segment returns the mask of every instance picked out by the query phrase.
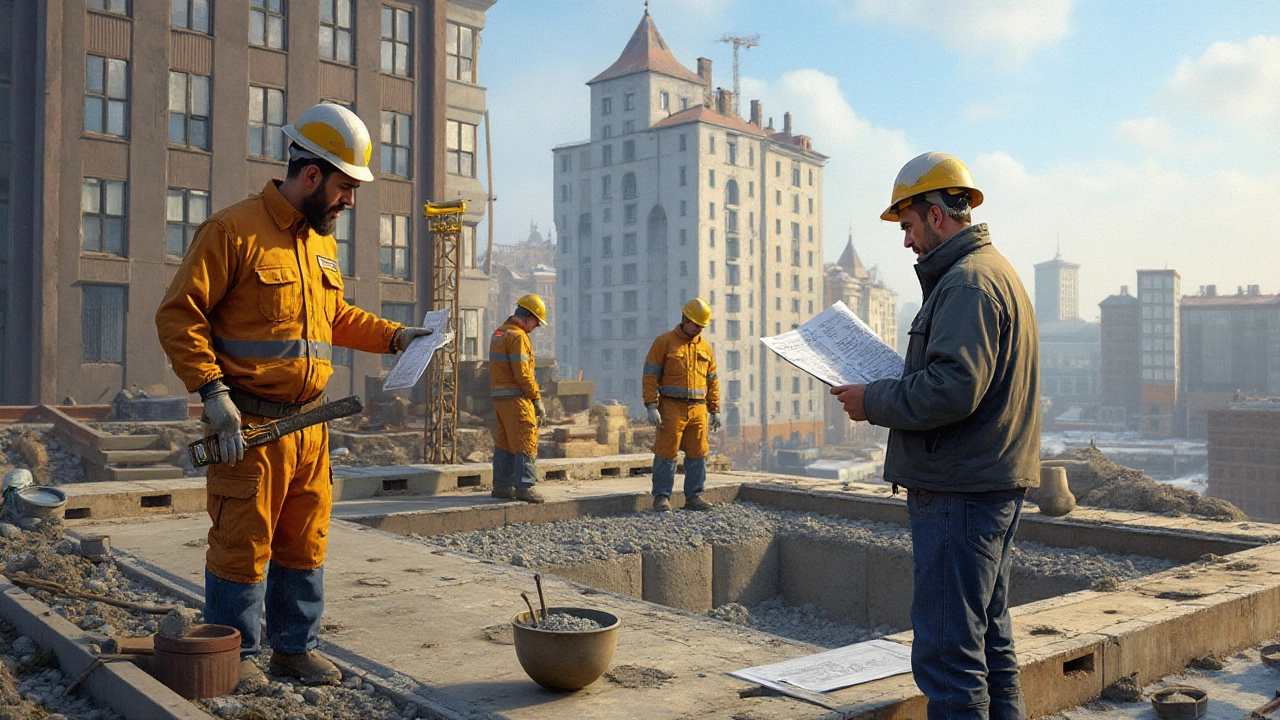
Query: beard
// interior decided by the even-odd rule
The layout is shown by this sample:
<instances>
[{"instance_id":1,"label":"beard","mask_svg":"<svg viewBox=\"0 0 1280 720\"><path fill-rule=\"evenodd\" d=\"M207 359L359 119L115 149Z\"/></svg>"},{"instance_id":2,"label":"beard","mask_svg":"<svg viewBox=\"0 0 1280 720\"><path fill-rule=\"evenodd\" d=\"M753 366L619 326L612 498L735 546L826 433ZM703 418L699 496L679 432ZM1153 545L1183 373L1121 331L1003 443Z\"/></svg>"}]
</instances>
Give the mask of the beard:
<instances>
[{"instance_id":1,"label":"beard","mask_svg":"<svg viewBox=\"0 0 1280 720\"><path fill-rule=\"evenodd\" d=\"M301 211L306 221L317 234L327 236L332 234L337 216L335 212L345 210L347 206L340 202L327 204L325 187L326 183L322 183L316 190L304 199Z\"/></svg>"}]
</instances>

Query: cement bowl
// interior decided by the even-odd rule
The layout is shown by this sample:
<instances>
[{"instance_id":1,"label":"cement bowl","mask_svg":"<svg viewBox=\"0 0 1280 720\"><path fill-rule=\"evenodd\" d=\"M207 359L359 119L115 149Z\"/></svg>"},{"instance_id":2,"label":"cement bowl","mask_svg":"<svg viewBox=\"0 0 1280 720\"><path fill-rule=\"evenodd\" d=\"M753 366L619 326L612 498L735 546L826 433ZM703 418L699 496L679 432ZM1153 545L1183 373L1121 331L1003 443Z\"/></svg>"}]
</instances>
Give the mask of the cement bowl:
<instances>
[{"instance_id":1,"label":"cement bowl","mask_svg":"<svg viewBox=\"0 0 1280 720\"><path fill-rule=\"evenodd\" d=\"M1208 695L1204 690L1193 686L1179 685L1171 685L1154 692L1151 697L1151 702L1158 716L1165 720L1197 720L1207 713Z\"/></svg>"},{"instance_id":2,"label":"cement bowl","mask_svg":"<svg viewBox=\"0 0 1280 720\"><path fill-rule=\"evenodd\" d=\"M547 610L551 614L561 613L596 621L601 625L601 629L582 631L548 631L530 627L530 612L522 612L513 618L514 644L518 660L525 671L538 684L551 690L576 691L589 685L599 678L607 669L616 648L620 619L611 613L591 609L568 607L552 607Z\"/></svg>"},{"instance_id":3,"label":"cement bowl","mask_svg":"<svg viewBox=\"0 0 1280 720\"><path fill-rule=\"evenodd\" d=\"M17 492L17 505L23 516L33 518L63 518L67 501L67 494L58 488L46 486L31 486Z\"/></svg>"}]
</instances>

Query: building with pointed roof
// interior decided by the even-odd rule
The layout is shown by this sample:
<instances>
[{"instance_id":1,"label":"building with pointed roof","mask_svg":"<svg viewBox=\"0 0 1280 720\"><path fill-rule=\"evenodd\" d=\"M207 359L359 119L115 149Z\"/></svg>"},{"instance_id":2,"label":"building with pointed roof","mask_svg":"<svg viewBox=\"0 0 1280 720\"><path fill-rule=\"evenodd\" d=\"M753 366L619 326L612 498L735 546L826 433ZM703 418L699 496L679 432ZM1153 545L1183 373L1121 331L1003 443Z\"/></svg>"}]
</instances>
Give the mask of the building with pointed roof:
<instances>
[{"instance_id":1,"label":"building with pointed roof","mask_svg":"<svg viewBox=\"0 0 1280 720\"><path fill-rule=\"evenodd\" d=\"M764 351L758 337L789 331L822 309L822 170L827 158L812 149L809 137L794 133L788 113L781 133L763 121L761 103L753 100L748 120L734 115L731 92L712 88L711 61L699 58L696 73L677 61L647 11L616 61L590 80L591 139L554 148L555 215L559 257L557 264L557 358L563 372L595 380L599 399L615 399L639 411L642 363L654 337L674 327L684 301L702 295L712 304L715 316L705 333L717 355L725 428L722 447L737 447L759 460L762 446L821 444L826 390L805 374Z\"/></svg>"},{"instance_id":2,"label":"building with pointed roof","mask_svg":"<svg viewBox=\"0 0 1280 720\"><path fill-rule=\"evenodd\" d=\"M1041 324L1078 319L1079 315L1078 297L1079 293L1079 264L1064 261L1059 251L1053 259L1035 265L1035 310L1037 322Z\"/></svg>"}]
</instances>

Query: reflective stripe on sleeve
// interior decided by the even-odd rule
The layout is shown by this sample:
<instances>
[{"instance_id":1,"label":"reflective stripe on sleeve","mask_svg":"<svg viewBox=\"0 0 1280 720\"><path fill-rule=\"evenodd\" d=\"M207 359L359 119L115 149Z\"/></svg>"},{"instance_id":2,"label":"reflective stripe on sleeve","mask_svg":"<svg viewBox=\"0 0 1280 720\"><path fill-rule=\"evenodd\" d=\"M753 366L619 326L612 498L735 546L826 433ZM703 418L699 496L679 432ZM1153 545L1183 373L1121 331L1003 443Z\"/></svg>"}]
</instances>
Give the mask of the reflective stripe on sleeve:
<instances>
[{"instance_id":1,"label":"reflective stripe on sleeve","mask_svg":"<svg viewBox=\"0 0 1280 720\"><path fill-rule=\"evenodd\" d=\"M280 340L239 340L222 338L215 336L213 340L213 347L216 352L239 358L256 358L291 359L308 357L330 361L332 357L332 344L323 341L298 339Z\"/></svg>"},{"instance_id":2,"label":"reflective stripe on sleeve","mask_svg":"<svg viewBox=\"0 0 1280 720\"><path fill-rule=\"evenodd\" d=\"M505 389L497 389L491 390L491 398L500 398L523 397L524 394L522 390L518 388L509 388Z\"/></svg>"},{"instance_id":3,"label":"reflective stripe on sleeve","mask_svg":"<svg viewBox=\"0 0 1280 720\"><path fill-rule=\"evenodd\" d=\"M646 375L660 376L663 370L662 366L647 362L643 366L643 374Z\"/></svg>"},{"instance_id":4,"label":"reflective stripe on sleeve","mask_svg":"<svg viewBox=\"0 0 1280 720\"><path fill-rule=\"evenodd\" d=\"M522 354L513 354L497 353L491 351L489 355L490 361L521 362L526 362L532 359L529 356Z\"/></svg>"},{"instance_id":5,"label":"reflective stripe on sleeve","mask_svg":"<svg viewBox=\"0 0 1280 720\"><path fill-rule=\"evenodd\" d=\"M708 375L707 375L706 379L708 382L713 381L718 379L718 373L712 373Z\"/></svg>"},{"instance_id":6,"label":"reflective stripe on sleeve","mask_svg":"<svg viewBox=\"0 0 1280 720\"><path fill-rule=\"evenodd\" d=\"M703 398L706 394L706 388L687 388L672 386L659 386L658 390L661 395L677 398Z\"/></svg>"}]
</instances>

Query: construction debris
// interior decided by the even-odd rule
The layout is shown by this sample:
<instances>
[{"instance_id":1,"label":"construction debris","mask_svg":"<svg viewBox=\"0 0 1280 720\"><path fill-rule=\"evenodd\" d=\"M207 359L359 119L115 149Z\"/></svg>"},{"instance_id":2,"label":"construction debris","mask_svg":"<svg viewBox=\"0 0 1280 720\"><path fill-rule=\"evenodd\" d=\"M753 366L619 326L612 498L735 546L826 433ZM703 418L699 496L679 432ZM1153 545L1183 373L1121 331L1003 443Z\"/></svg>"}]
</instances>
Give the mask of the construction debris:
<instances>
[{"instance_id":1,"label":"construction debris","mask_svg":"<svg viewBox=\"0 0 1280 720\"><path fill-rule=\"evenodd\" d=\"M1118 510L1150 512L1176 516L1192 516L1216 521L1235 522L1248 520L1248 516L1233 504L1220 499L1203 497L1194 491L1156 482L1139 470L1125 467L1112 462L1100 451L1093 447L1073 448L1043 461L1045 467L1061 467L1066 470L1070 489L1076 496L1079 505ZM1035 493L1030 493L1028 498L1035 501Z\"/></svg>"}]
</instances>

